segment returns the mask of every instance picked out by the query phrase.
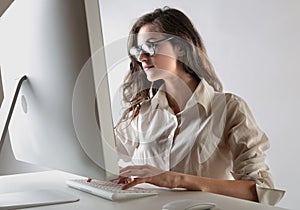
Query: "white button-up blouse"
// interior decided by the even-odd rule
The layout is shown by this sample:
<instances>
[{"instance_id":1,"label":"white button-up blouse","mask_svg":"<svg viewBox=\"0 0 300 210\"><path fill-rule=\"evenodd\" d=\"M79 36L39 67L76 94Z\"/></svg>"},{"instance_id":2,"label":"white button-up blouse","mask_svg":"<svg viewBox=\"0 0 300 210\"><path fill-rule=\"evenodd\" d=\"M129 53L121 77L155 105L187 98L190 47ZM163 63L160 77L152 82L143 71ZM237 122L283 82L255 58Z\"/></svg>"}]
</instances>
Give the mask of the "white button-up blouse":
<instances>
[{"instance_id":1,"label":"white button-up blouse","mask_svg":"<svg viewBox=\"0 0 300 210\"><path fill-rule=\"evenodd\" d=\"M139 165L148 164L164 170L170 170L194 175L219 179L225 179L252 180L256 182L256 189L260 203L276 204L284 195L284 191L275 189L274 188L272 176L265 162L265 152L269 147L269 142L267 137L258 127L252 114L244 100L237 96L229 93L222 93L216 92L203 78L184 108L180 113L175 114L169 106L165 93L162 88L158 91L152 99L141 104L141 109L139 114L132 122L126 121L119 124L115 129L118 152L120 157L120 166L131 165Z\"/></svg>"}]
</instances>

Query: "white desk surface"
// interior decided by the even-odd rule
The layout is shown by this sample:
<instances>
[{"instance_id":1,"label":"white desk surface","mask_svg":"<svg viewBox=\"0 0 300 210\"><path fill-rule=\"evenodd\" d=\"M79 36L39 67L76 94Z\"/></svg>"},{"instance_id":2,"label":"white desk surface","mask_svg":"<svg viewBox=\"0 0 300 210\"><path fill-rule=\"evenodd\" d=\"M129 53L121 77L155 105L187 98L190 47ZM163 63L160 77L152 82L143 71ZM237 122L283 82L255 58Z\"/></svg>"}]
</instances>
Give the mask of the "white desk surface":
<instances>
[{"instance_id":1,"label":"white desk surface","mask_svg":"<svg viewBox=\"0 0 300 210\"><path fill-rule=\"evenodd\" d=\"M211 202L216 204L216 208L213 210L251 210L255 209L266 210L279 210L283 208L269 206L243 200L209 193L192 191L176 191L160 189L159 191L159 195L136 199L118 202L112 202L90 194L86 193L67 187L65 183L66 180L74 178L81 178L81 177L71 174L59 171L52 170L48 171L21 174L4 176L0 176L0 193L15 192L42 189L58 189L69 193L80 198L80 201L72 203L52 205L48 206L29 208L25 208L37 210L41 209L46 210L54 209L57 210L61 209L66 210L70 209L74 210L79 209L86 209L91 210L95 209L116 210L120 209L125 210L133 210L137 209L148 210L160 210L165 203L175 200L182 199L198 199L207 202Z\"/></svg>"}]
</instances>

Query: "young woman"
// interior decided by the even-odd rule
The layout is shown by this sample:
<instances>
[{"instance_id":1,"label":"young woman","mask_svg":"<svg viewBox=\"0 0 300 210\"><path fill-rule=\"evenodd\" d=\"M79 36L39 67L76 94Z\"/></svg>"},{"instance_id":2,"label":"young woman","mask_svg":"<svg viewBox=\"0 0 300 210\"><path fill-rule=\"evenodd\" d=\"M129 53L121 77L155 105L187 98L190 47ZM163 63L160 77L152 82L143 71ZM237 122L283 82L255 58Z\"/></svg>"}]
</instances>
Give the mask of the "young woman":
<instances>
[{"instance_id":1,"label":"young woman","mask_svg":"<svg viewBox=\"0 0 300 210\"><path fill-rule=\"evenodd\" d=\"M222 85L208 59L205 48L198 33L190 21L181 11L170 8L156 10L139 18L132 28L128 42L128 50L131 61L130 70L123 85L123 92L124 100L128 105L121 120L116 127L117 145L120 158L121 172L119 182L125 184L124 189L146 182L162 187L173 188L177 187L215 193L265 203L274 204L280 200L284 192L273 188L273 181L268 167L265 162L265 150L270 146L267 137L258 127L246 103L239 97L233 94L222 92Z\"/></svg>"}]
</instances>

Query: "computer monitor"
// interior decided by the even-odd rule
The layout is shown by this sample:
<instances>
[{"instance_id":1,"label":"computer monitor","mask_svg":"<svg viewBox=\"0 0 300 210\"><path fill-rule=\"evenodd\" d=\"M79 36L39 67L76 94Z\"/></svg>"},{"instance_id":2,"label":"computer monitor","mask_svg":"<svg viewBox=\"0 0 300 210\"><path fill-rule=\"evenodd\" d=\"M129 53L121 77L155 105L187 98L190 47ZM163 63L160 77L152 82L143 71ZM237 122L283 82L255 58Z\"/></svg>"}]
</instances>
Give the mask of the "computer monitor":
<instances>
[{"instance_id":1,"label":"computer monitor","mask_svg":"<svg viewBox=\"0 0 300 210\"><path fill-rule=\"evenodd\" d=\"M1 112L5 108L15 92L15 87L19 79L25 75L27 79L22 84L16 102L9 126L9 135L14 154L16 159L49 168L56 169L100 180L109 179L113 176L118 174L117 153L115 149L115 144L110 97L101 26L99 4L98 0L26 0L15 0L1 18L1 35L0 62L4 93L4 100Z\"/></svg>"}]
</instances>

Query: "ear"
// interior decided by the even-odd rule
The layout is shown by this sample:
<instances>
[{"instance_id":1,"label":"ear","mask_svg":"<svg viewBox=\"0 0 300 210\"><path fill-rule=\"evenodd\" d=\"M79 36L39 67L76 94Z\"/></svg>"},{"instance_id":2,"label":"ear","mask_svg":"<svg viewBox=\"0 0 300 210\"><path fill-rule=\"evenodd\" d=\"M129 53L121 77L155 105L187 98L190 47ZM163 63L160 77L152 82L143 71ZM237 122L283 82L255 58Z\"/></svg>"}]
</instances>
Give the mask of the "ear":
<instances>
[{"instance_id":1,"label":"ear","mask_svg":"<svg viewBox=\"0 0 300 210\"><path fill-rule=\"evenodd\" d=\"M176 54L178 58L183 56L185 53L185 51L182 45L178 44L176 44L174 48L175 52L175 54Z\"/></svg>"}]
</instances>

